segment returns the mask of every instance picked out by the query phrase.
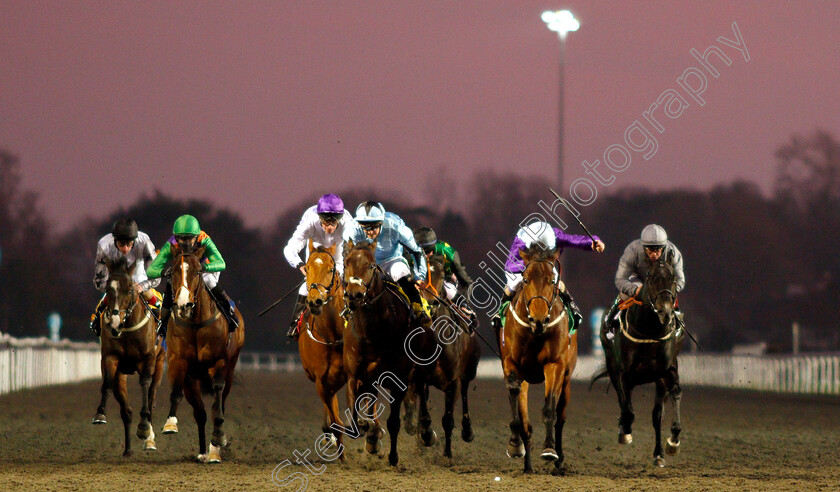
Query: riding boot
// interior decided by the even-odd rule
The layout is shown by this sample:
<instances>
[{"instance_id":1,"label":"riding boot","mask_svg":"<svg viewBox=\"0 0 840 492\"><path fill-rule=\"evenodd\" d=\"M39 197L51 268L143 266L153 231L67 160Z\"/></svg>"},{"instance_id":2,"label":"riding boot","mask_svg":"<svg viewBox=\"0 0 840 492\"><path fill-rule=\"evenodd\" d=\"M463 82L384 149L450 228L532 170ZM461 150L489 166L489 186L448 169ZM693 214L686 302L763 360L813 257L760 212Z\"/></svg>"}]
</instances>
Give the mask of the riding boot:
<instances>
[{"instance_id":1,"label":"riding boot","mask_svg":"<svg viewBox=\"0 0 840 492\"><path fill-rule=\"evenodd\" d=\"M233 329L238 327L239 322L236 316L235 307L235 303L219 285L216 285L211 291L211 293L221 307Z\"/></svg>"},{"instance_id":2,"label":"riding boot","mask_svg":"<svg viewBox=\"0 0 840 492\"><path fill-rule=\"evenodd\" d=\"M298 294L293 310L293 316L287 332L286 336L293 339L297 339L299 336L298 328L300 317L306 307L307 296Z\"/></svg>"},{"instance_id":3,"label":"riding boot","mask_svg":"<svg viewBox=\"0 0 840 492\"><path fill-rule=\"evenodd\" d=\"M103 295L96 307L94 313L91 317L90 329L98 338L100 335L100 322L101 314L106 308L105 295Z\"/></svg>"},{"instance_id":4,"label":"riding boot","mask_svg":"<svg viewBox=\"0 0 840 492\"><path fill-rule=\"evenodd\" d=\"M473 309L469 306L469 302L467 298L463 296L459 296L453 304L459 309L462 314L461 316L466 320L468 329L471 334L474 330L477 322L477 318L475 313Z\"/></svg>"},{"instance_id":5,"label":"riding boot","mask_svg":"<svg viewBox=\"0 0 840 492\"><path fill-rule=\"evenodd\" d=\"M173 302L173 298L171 284L167 283L162 301L161 302L160 317L157 328L157 334L165 340L167 332L167 328Z\"/></svg>"},{"instance_id":6,"label":"riding boot","mask_svg":"<svg viewBox=\"0 0 840 492\"><path fill-rule=\"evenodd\" d=\"M507 288L502 296L499 310L491 319L491 323L497 336L500 331L502 324L501 318L503 313L503 311L512 300L515 294L516 293L508 293Z\"/></svg>"},{"instance_id":7,"label":"riding boot","mask_svg":"<svg viewBox=\"0 0 840 492\"><path fill-rule=\"evenodd\" d=\"M415 285L408 277L403 277L398 282L398 283L408 297L412 305L412 311L417 322L424 327L428 327L431 323L431 317L424 307L423 303Z\"/></svg>"},{"instance_id":8,"label":"riding boot","mask_svg":"<svg viewBox=\"0 0 840 492\"><path fill-rule=\"evenodd\" d=\"M608 338L612 338L616 330L618 323L616 319L619 309L619 305L621 301L621 297L617 296L614 302L605 317L606 323L608 330Z\"/></svg>"},{"instance_id":9,"label":"riding boot","mask_svg":"<svg viewBox=\"0 0 840 492\"><path fill-rule=\"evenodd\" d=\"M684 315L684 312L678 309L675 310L676 323L676 327L677 331L680 331L685 329Z\"/></svg>"},{"instance_id":10,"label":"riding boot","mask_svg":"<svg viewBox=\"0 0 840 492\"><path fill-rule=\"evenodd\" d=\"M564 303L570 308L571 308L574 325L569 329L576 328L581 326L583 320L581 312L579 308L572 297L568 289L560 291L559 296Z\"/></svg>"}]
</instances>

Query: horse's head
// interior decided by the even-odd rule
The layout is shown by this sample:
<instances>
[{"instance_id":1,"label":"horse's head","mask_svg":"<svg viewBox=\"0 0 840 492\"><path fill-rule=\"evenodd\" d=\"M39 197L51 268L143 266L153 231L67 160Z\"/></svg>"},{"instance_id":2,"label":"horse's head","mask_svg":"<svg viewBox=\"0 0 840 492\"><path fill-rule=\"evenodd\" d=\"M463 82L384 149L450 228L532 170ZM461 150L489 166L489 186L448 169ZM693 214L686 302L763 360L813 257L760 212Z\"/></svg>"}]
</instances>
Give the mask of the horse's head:
<instances>
[{"instance_id":1,"label":"horse's head","mask_svg":"<svg viewBox=\"0 0 840 492\"><path fill-rule=\"evenodd\" d=\"M445 259L440 255L433 254L427 257L427 264L428 268L427 279L427 284L441 297L443 290L443 286L445 279Z\"/></svg>"},{"instance_id":2,"label":"horse's head","mask_svg":"<svg viewBox=\"0 0 840 492\"><path fill-rule=\"evenodd\" d=\"M522 289L520 294L526 303L527 319L532 332L538 335L542 334L551 322L551 311L558 294L557 283L554 266L559 254L559 249L545 250L538 247L532 247L520 254L524 261L525 268L522 274ZM555 316L563 316L562 310Z\"/></svg>"},{"instance_id":3,"label":"horse's head","mask_svg":"<svg viewBox=\"0 0 840 492\"><path fill-rule=\"evenodd\" d=\"M362 305L377 272L377 267L375 259L375 252L376 242L356 244L351 240L345 245L344 266L344 274L345 296L348 308L354 310Z\"/></svg>"},{"instance_id":4,"label":"horse's head","mask_svg":"<svg viewBox=\"0 0 840 492\"><path fill-rule=\"evenodd\" d=\"M108 281L106 285L106 309L103 315L104 320L113 335L119 336L119 328L125 324L136 303L137 297L134 291L134 284L132 277L137 263L127 264L125 258L112 262L106 258L105 262L109 272Z\"/></svg>"},{"instance_id":5,"label":"horse's head","mask_svg":"<svg viewBox=\"0 0 840 492\"><path fill-rule=\"evenodd\" d=\"M330 294L339 280L337 276L336 264L333 256L335 252L336 246L326 248L322 247L314 248L311 239L309 242L309 256L305 266L306 274L306 284L308 288L307 302L310 310L314 315L320 314L322 308L331 298Z\"/></svg>"},{"instance_id":6,"label":"horse's head","mask_svg":"<svg viewBox=\"0 0 840 492\"><path fill-rule=\"evenodd\" d=\"M204 253L205 247L200 247L193 253L183 253L175 257L172 267L172 274L170 280L172 286L174 298L173 314L182 319L188 319L193 316L196 302L200 291L204 286L202 276L200 259Z\"/></svg>"},{"instance_id":7,"label":"horse's head","mask_svg":"<svg viewBox=\"0 0 840 492\"><path fill-rule=\"evenodd\" d=\"M653 310L659 318L660 323L664 326L668 326L673 320L674 315L673 313L676 296L676 276L674 268L670 263L661 260L653 262L651 270L648 273L641 292L640 293L641 300Z\"/></svg>"}]
</instances>

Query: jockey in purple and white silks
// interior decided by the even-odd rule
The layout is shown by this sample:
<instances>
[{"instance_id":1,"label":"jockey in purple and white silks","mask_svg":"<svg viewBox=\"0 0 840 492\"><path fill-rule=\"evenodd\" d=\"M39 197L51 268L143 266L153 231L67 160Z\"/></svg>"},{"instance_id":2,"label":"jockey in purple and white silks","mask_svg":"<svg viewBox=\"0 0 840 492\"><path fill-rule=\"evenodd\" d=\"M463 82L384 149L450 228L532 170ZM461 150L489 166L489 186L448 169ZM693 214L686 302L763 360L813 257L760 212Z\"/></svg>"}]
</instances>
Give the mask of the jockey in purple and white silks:
<instances>
[{"instance_id":1,"label":"jockey in purple and white silks","mask_svg":"<svg viewBox=\"0 0 840 492\"><path fill-rule=\"evenodd\" d=\"M535 221L519 229L511 246L505 266L505 272L507 280L501 306L505 307L505 302L511 300L522 284L522 273L526 267L519 253L535 245L541 246L545 251L559 248L562 255L563 248L567 247L584 250L593 250L599 253L604 251L605 244L595 235L591 240L589 236L567 234L563 230L556 228L545 222ZM580 311L564 284L558 279L561 300L572 309L575 327L580 325L582 318Z\"/></svg>"},{"instance_id":2,"label":"jockey in purple and white silks","mask_svg":"<svg viewBox=\"0 0 840 492\"><path fill-rule=\"evenodd\" d=\"M345 230L355 225L352 215L344 209L343 201L336 194L325 194L319 199L317 204L309 208L305 212L283 251L286 260L292 267L298 269L306 276L304 268L305 262L300 255L301 250L305 251L306 259L309 255L308 241L311 240L315 248L322 246L326 248L336 246L333 257L335 261L337 274L340 278L343 272L343 239ZM309 288L304 282L298 291L297 300L294 307L292 321L286 336L296 338L298 320L305 307Z\"/></svg>"},{"instance_id":3,"label":"jockey in purple and white silks","mask_svg":"<svg viewBox=\"0 0 840 492\"><path fill-rule=\"evenodd\" d=\"M136 288L152 306L156 306L161 297L154 288L160 283L160 279L148 279L146 271L157 255L154 245L147 234L139 230L135 221L131 219L121 219L114 224L112 232L101 238L96 246L94 285L98 291L105 293L108 279L108 268L106 264L106 260L113 263L125 261L127 265L135 264L132 280L136 283ZM104 294L99 302L91 319L90 329L98 336L100 335L100 316L106 306Z\"/></svg>"},{"instance_id":4,"label":"jockey in purple and white silks","mask_svg":"<svg viewBox=\"0 0 840 492\"><path fill-rule=\"evenodd\" d=\"M354 227L348 228L345 233L345 239L350 239L355 243L376 241L375 256L376 262L389 278L398 283L408 296L417 320L424 325L431 322L431 318L424 308L415 283L426 281L427 267L424 251L416 244L412 231L398 215L386 211L380 202L368 201L357 206ZM414 264L413 273L403 255L404 250L412 256Z\"/></svg>"}]
</instances>

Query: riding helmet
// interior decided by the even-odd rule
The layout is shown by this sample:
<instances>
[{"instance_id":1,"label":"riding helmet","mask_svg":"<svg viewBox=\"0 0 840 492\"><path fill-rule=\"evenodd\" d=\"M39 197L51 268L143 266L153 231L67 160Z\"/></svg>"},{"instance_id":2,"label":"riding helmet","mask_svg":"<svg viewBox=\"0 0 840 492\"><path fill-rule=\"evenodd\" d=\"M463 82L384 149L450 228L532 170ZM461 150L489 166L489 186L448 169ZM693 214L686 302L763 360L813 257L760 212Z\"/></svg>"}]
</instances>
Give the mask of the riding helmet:
<instances>
[{"instance_id":1,"label":"riding helmet","mask_svg":"<svg viewBox=\"0 0 840 492\"><path fill-rule=\"evenodd\" d=\"M318 201L316 211L319 216L320 217L326 220L338 220L343 216L344 210L344 204L340 197L334 194L324 194Z\"/></svg>"},{"instance_id":2,"label":"riding helmet","mask_svg":"<svg viewBox=\"0 0 840 492\"><path fill-rule=\"evenodd\" d=\"M134 220L125 218L127 219L121 219L116 222L113 227L112 234L115 240L126 241L126 242L135 240L138 236L138 226Z\"/></svg>"},{"instance_id":3,"label":"riding helmet","mask_svg":"<svg viewBox=\"0 0 840 492\"><path fill-rule=\"evenodd\" d=\"M190 215L181 215L175 222L173 228L173 234L176 236L196 236L202 231L196 218Z\"/></svg>"},{"instance_id":4,"label":"riding helmet","mask_svg":"<svg viewBox=\"0 0 840 492\"><path fill-rule=\"evenodd\" d=\"M643 230L641 234L641 241L643 246L665 246L668 239L666 231L661 226L654 224L648 224Z\"/></svg>"},{"instance_id":5,"label":"riding helmet","mask_svg":"<svg viewBox=\"0 0 840 492\"><path fill-rule=\"evenodd\" d=\"M545 250L553 250L556 246L556 237L553 229L550 224L540 221L535 221L520 229L517 235L525 244L527 248L537 245L541 246Z\"/></svg>"},{"instance_id":6,"label":"riding helmet","mask_svg":"<svg viewBox=\"0 0 840 492\"><path fill-rule=\"evenodd\" d=\"M356 209L355 220L360 223L370 223L383 222L385 215L385 210L381 203L374 201L362 202Z\"/></svg>"},{"instance_id":7,"label":"riding helmet","mask_svg":"<svg viewBox=\"0 0 840 492\"><path fill-rule=\"evenodd\" d=\"M436 234L433 229L429 227L424 226L418 228L414 233L414 238L418 245L422 248L426 248L434 246L437 242Z\"/></svg>"}]
</instances>

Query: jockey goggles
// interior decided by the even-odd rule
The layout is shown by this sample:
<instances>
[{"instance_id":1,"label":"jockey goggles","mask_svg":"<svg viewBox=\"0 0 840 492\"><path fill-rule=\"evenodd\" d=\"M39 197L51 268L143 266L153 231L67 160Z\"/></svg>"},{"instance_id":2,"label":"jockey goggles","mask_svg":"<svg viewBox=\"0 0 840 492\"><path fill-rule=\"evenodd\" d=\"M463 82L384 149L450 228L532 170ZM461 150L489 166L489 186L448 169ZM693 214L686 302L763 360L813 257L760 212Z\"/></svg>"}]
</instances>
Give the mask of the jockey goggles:
<instances>
[{"instance_id":1,"label":"jockey goggles","mask_svg":"<svg viewBox=\"0 0 840 492\"><path fill-rule=\"evenodd\" d=\"M375 230L381 228L382 222L380 221L376 221L378 222L362 223L360 225L364 231L369 231Z\"/></svg>"},{"instance_id":2,"label":"jockey goggles","mask_svg":"<svg viewBox=\"0 0 840 492\"><path fill-rule=\"evenodd\" d=\"M649 246L645 246L645 249L649 251L654 252L660 251L665 247L661 245L647 245Z\"/></svg>"}]
</instances>

